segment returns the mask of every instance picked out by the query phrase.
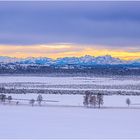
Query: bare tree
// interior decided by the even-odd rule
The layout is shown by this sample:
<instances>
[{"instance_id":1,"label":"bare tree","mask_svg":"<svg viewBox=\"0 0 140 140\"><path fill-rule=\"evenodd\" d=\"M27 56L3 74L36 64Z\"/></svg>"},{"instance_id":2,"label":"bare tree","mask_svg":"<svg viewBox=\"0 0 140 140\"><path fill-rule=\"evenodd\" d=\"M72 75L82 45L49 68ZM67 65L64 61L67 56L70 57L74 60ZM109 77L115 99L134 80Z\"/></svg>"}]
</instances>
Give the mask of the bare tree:
<instances>
[{"instance_id":1,"label":"bare tree","mask_svg":"<svg viewBox=\"0 0 140 140\"><path fill-rule=\"evenodd\" d=\"M90 106L95 108L97 103L96 96L92 95L91 95L89 100Z\"/></svg>"},{"instance_id":2,"label":"bare tree","mask_svg":"<svg viewBox=\"0 0 140 140\"><path fill-rule=\"evenodd\" d=\"M102 106L104 102L103 101L103 95L99 94L97 96L97 102L99 109L101 106L101 104Z\"/></svg>"},{"instance_id":3,"label":"bare tree","mask_svg":"<svg viewBox=\"0 0 140 140\"><path fill-rule=\"evenodd\" d=\"M0 93L4 93L5 91L5 87L0 87Z\"/></svg>"},{"instance_id":4,"label":"bare tree","mask_svg":"<svg viewBox=\"0 0 140 140\"><path fill-rule=\"evenodd\" d=\"M83 102L84 106L88 106L88 96L86 94L84 97L84 101Z\"/></svg>"},{"instance_id":5,"label":"bare tree","mask_svg":"<svg viewBox=\"0 0 140 140\"><path fill-rule=\"evenodd\" d=\"M16 101L16 105L19 105L19 101Z\"/></svg>"},{"instance_id":6,"label":"bare tree","mask_svg":"<svg viewBox=\"0 0 140 140\"><path fill-rule=\"evenodd\" d=\"M38 95L37 100L39 105L41 106L41 103L43 99L42 95Z\"/></svg>"},{"instance_id":7,"label":"bare tree","mask_svg":"<svg viewBox=\"0 0 140 140\"><path fill-rule=\"evenodd\" d=\"M126 104L128 105L129 108L129 106L131 103L131 102L129 98L127 98L126 100Z\"/></svg>"},{"instance_id":8,"label":"bare tree","mask_svg":"<svg viewBox=\"0 0 140 140\"><path fill-rule=\"evenodd\" d=\"M90 96L91 96L89 91L86 91L85 94L83 103L85 107L86 105L88 108L89 102Z\"/></svg>"},{"instance_id":9,"label":"bare tree","mask_svg":"<svg viewBox=\"0 0 140 140\"><path fill-rule=\"evenodd\" d=\"M2 102L2 96L4 95L0 94L0 102Z\"/></svg>"},{"instance_id":10,"label":"bare tree","mask_svg":"<svg viewBox=\"0 0 140 140\"><path fill-rule=\"evenodd\" d=\"M7 98L10 105L12 98L12 96L8 96L8 98Z\"/></svg>"},{"instance_id":11,"label":"bare tree","mask_svg":"<svg viewBox=\"0 0 140 140\"><path fill-rule=\"evenodd\" d=\"M35 100L33 99L31 99L29 103L33 106L34 106Z\"/></svg>"},{"instance_id":12,"label":"bare tree","mask_svg":"<svg viewBox=\"0 0 140 140\"><path fill-rule=\"evenodd\" d=\"M1 94L0 96L0 100L1 102L5 102L6 98L6 95L5 94Z\"/></svg>"}]
</instances>

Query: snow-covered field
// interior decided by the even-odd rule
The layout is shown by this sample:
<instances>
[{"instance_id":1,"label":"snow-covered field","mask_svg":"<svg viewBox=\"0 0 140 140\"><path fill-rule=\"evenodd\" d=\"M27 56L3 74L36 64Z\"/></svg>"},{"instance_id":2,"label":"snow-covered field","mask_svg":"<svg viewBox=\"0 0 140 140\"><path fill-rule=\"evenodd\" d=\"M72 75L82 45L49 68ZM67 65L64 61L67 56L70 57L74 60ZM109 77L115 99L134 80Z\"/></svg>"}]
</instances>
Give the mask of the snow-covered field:
<instances>
[{"instance_id":1,"label":"snow-covered field","mask_svg":"<svg viewBox=\"0 0 140 140\"><path fill-rule=\"evenodd\" d=\"M0 117L0 138L38 138L61 138L59 139L66 138L107 138L140 138L140 132L139 134L140 126L140 110L136 109L92 109L82 108L50 107L31 107L17 106L19 107L13 106L1 106Z\"/></svg>"},{"instance_id":2,"label":"snow-covered field","mask_svg":"<svg viewBox=\"0 0 140 140\"><path fill-rule=\"evenodd\" d=\"M83 95L43 95L43 99L48 100L54 100L60 102L50 102L42 103L42 107L37 105L33 106L29 105L28 101L20 101L20 105L15 105L14 103L8 104L0 104L0 139L9 138L17 139L26 138L39 138L46 138L50 139L55 138L63 139L67 138L76 139L88 138L92 139L103 138L126 138L124 139L133 138L140 138L140 104L140 96L119 96L115 95L111 96L104 96L104 104L101 109L95 108L87 108L83 106ZM140 82L139 78L135 77L118 78L102 77L104 78L96 77L52 77L18 77L10 76L8 77L4 76L0 78L0 83L16 83L22 82L26 83L29 82L40 83L44 83L48 85L64 85L73 84L78 86L79 84L88 85L95 84L105 85L103 84L124 85L139 86ZM13 98L20 99L28 99L37 98L37 94L11 94ZM130 98L132 105L129 107L127 107L126 102L126 98Z\"/></svg>"},{"instance_id":3,"label":"snow-covered field","mask_svg":"<svg viewBox=\"0 0 140 140\"><path fill-rule=\"evenodd\" d=\"M110 77L59 77L35 76L1 76L0 79L0 87L12 88L21 89L39 89L58 90L102 90L100 89L107 91L121 91L136 92L140 92L140 76L124 76L114 77L116 76Z\"/></svg>"},{"instance_id":4,"label":"snow-covered field","mask_svg":"<svg viewBox=\"0 0 140 140\"><path fill-rule=\"evenodd\" d=\"M140 84L140 76L124 76L114 77L116 76L110 77L78 77L55 77L39 76L1 76L0 79L0 83L9 83L15 82L22 83L27 82L25 83L30 83L34 82L39 83L43 83L49 85L70 85L77 84L75 85L84 84L92 84L109 85L125 85L130 84L135 85Z\"/></svg>"}]
</instances>

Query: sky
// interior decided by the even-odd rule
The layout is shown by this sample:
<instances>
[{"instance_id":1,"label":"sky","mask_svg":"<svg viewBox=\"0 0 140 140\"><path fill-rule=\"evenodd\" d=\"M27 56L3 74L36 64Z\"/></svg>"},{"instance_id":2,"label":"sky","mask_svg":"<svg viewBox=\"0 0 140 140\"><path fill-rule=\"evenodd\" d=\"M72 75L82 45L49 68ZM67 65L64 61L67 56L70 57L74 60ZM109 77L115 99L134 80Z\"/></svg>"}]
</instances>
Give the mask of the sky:
<instances>
[{"instance_id":1,"label":"sky","mask_svg":"<svg viewBox=\"0 0 140 140\"><path fill-rule=\"evenodd\" d=\"M108 1L99 1L101 2L91 1L86 2L82 1L80 2L68 1L41 1L43 2L38 1L32 2L34 1L26 2L28 1L20 2L17 1L13 2L8 2L0 1L0 56L23 57L48 57L52 58L77 56L78 57L86 55L98 56L105 55L110 55L114 57L118 57L122 59L128 60L140 58L140 1L123 1L114 2Z\"/></svg>"}]
</instances>

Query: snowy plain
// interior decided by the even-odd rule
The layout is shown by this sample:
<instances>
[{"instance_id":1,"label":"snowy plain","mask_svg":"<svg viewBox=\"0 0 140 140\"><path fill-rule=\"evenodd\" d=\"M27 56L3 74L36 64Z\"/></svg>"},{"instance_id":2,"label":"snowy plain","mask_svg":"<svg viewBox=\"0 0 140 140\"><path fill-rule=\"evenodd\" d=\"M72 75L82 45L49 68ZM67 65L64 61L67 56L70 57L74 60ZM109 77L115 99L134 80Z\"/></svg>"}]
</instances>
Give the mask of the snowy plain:
<instances>
[{"instance_id":1,"label":"snowy plain","mask_svg":"<svg viewBox=\"0 0 140 140\"><path fill-rule=\"evenodd\" d=\"M39 139L43 138L54 139L54 138L61 139L93 139L102 138L111 139L115 138L122 139L122 138L129 139L140 138L140 96L119 96L115 95L109 96L104 96L104 104L101 109L95 108L87 108L83 106L83 95L43 95L43 99L50 100L54 100L59 102L51 102L41 103L44 105L40 106L36 104L32 107L27 101L21 102L18 106L11 102L11 105L7 104L0 104L0 138L3 139L13 138L14 139ZM86 77L32 77L8 76L4 76L0 78L0 83L25 82L38 82L52 85L61 84L65 85L72 84L94 84L95 82L99 84L116 84L125 85L130 84L139 86L140 82L138 77L132 78L131 77L123 78L120 81L119 78ZM37 98L37 94L32 94L11 94L13 98L26 99ZM130 98L132 104L129 108L125 102L126 98Z\"/></svg>"},{"instance_id":2,"label":"snowy plain","mask_svg":"<svg viewBox=\"0 0 140 140\"><path fill-rule=\"evenodd\" d=\"M108 85L119 85L117 84L123 85L130 84L135 85L140 84L140 76L123 76L115 77L117 76L109 77L93 77L95 76L89 77L56 77L40 76L1 76L0 79L0 83L9 83L16 82L18 83L22 82L26 82L31 83L29 82L44 83L50 85L65 85L70 84L68 85L75 84L77 85L82 84L93 84Z\"/></svg>"}]
</instances>

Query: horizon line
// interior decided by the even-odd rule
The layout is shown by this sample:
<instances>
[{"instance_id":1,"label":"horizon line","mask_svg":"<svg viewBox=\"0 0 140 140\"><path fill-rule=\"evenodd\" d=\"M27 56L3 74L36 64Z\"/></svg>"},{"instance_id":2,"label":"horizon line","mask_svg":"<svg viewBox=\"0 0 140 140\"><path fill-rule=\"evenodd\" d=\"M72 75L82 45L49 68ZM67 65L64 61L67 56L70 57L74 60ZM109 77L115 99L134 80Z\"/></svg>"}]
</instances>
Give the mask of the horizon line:
<instances>
[{"instance_id":1,"label":"horizon line","mask_svg":"<svg viewBox=\"0 0 140 140\"><path fill-rule=\"evenodd\" d=\"M36 57L30 57L32 56L26 57L16 57L12 56L0 55L0 57L5 57L18 59L22 59L35 58L46 58L50 59L55 60L63 58L74 58L72 57L76 58L79 58L89 56L94 58L101 57L109 56L113 58L119 59L123 61L132 61L140 59L140 57L136 59L130 60L128 60L122 59L118 57L114 57L111 55L105 54L107 55L101 55L97 56L91 55L85 54L87 55L77 56L67 56L55 58L53 58L45 56L39 57L40 56Z\"/></svg>"}]
</instances>

